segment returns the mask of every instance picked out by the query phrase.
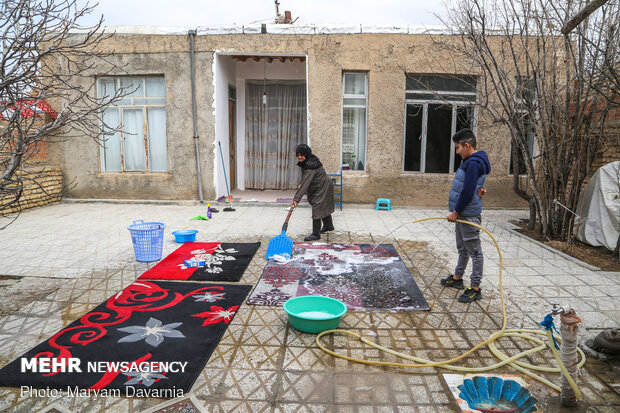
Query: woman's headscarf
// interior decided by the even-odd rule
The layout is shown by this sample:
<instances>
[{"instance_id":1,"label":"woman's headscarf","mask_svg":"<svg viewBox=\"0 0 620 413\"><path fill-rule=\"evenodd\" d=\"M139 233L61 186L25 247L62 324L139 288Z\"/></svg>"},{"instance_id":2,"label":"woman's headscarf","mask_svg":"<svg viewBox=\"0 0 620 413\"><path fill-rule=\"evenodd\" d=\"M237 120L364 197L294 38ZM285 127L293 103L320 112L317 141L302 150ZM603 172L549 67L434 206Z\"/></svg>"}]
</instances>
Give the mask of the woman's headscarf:
<instances>
[{"instance_id":1,"label":"woman's headscarf","mask_svg":"<svg viewBox=\"0 0 620 413\"><path fill-rule=\"evenodd\" d=\"M304 144L299 144L296 149L296 154L304 156L306 159L302 162L298 162L297 165L303 169L317 169L322 166L322 164L317 156L313 154L311 149L308 145Z\"/></svg>"}]
</instances>

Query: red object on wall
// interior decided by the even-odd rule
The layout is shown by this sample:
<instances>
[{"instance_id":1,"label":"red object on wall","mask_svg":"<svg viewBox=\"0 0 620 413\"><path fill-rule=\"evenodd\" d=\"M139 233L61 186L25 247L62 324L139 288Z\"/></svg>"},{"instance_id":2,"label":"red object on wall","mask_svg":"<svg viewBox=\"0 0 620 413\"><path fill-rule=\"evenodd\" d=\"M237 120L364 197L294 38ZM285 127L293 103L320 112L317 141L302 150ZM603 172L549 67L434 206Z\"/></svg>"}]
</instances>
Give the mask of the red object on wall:
<instances>
[{"instance_id":1,"label":"red object on wall","mask_svg":"<svg viewBox=\"0 0 620 413\"><path fill-rule=\"evenodd\" d=\"M36 100L22 100L18 101L16 105L22 117L28 118L36 116L41 117L45 114L49 115L52 119L56 119L58 115L45 100ZM6 117L9 116L8 111L15 112L15 105L8 105L4 111L0 113L0 120L6 120Z\"/></svg>"}]
</instances>

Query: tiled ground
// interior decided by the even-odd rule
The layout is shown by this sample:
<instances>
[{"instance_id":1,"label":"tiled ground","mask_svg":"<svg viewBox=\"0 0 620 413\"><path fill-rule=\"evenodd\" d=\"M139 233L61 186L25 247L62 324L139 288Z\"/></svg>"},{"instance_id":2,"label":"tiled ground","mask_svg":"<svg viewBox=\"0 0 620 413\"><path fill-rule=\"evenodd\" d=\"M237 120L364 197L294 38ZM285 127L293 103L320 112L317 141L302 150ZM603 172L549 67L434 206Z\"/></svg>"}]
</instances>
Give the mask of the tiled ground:
<instances>
[{"instance_id":1,"label":"tiled ground","mask_svg":"<svg viewBox=\"0 0 620 413\"><path fill-rule=\"evenodd\" d=\"M197 241L263 242L240 283L254 284L261 276L268 239L278 234L286 212L282 207L238 205L236 212L216 214L212 222L188 221L190 217L203 212L201 206L89 204L61 204L24 212L16 222L0 233L0 282L5 302L0 308L0 366L4 365L134 281L144 271L152 265L134 262L127 226L134 219L162 221L167 224L164 255L177 248L169 232L178 229L200 229ZM431 368L409 369L363 365L328 356L315 346L315 336L291 329L281 308L243 305L185 400L114 398L52 398L20 397L18 389L0 388L0 411L177 412L211 411L216 412L324 412L442 412L457 411L441 374L449 371ZM457 356L500 328L502 320L498 286L499 259L493 243L484 240L485 259L484 300L468 305L456 302L457 292L441 288L438 281L451 270L455 259L453 228L445 221L436 220L404 226L388 236L390 231L416 219L445 215L444 211L409 208L378 212L370 208L345 206L344 212L336 212L334 220L338 230L329 235L328 242L376 243L384 239L394 244L431 307L430 312L349 312L340 325L394 350L437 360ZM584 322L581 328L582 336L596 335L602 328L620 326L620 274L593 271L514 233L508 220L526 216L522 211L485 211L483 225L498 239L503 256L503 276L508 328L536 328L554 301L575 308ZM587 412L615 412L620 410L620 376L618 366L589 360L578 381L583 392ZM371 360L394 362L397 358L341 336L326 336L323 343L345 355ZM288 234L295 240L300 240L309 227L310 208L299 208L293 215ZM485 347L460 364L473 367L496 363L495 357ZM498 346L509 354L529 348L530 344L504 337ZM546 364L551 356L547 352L527 358L534 364ZM547 398L555 395L540 386L535 386L536 393ZM547 376L557 383L558 375ZM508 366L499 371L514 372Z\"/></svg>"}]
</instances>

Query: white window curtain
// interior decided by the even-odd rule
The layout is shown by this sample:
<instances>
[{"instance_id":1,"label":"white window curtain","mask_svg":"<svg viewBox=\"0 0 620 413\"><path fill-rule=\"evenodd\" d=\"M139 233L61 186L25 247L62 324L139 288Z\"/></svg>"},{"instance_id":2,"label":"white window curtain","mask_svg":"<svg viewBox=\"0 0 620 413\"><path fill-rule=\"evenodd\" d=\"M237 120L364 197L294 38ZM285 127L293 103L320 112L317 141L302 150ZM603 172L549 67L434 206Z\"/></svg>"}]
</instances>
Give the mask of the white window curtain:
<instances>
[{"instance_id":1,"label":"white window curtain","mask_svg":"<svg viewBox=\"0 0 620 413\"><path fill-rule=\"evenodd\" d=\"M122 123L123 123L124 147L124 162L125 170L130 171L144 171L146 167L144 140L144 122L142 109L124 109Z\"/></svg>"},{"instance_id":2,"label":"white window curtain","mask_svg":"<svg viewBox=\"0 0 620 413\"><path fill-rule=\"evenodd\" d=\"M103 143L104 165L105 171L114 172L120 172L122 169L120 152L120 132L116 131L113 135L105 135L102 137ZM104 128L116 129L120 126L119 111L115 108L109 108L104 111L103 116Z\"/></svg>"},{"instance_id":3,"label":"white window curtain","mask_svg":"<svg viewBox=\"0 0 620 413\"><path fill-rule=\"evenodd\" d=\"M353 170L365 170L366 127L366 109L358 108L343 108L343 164Z\"/></svg>"},{"instance_id":4,"label":"white window curtain","mask_svg":"<svg viewBox=\"0 0 620 413\"><path fill-rule=\"evenodd\" d=\"M246 188L257 189L275 189L279 190L296 189L300 178L300 171L296 164L295 149L298 144L307 142L306 93L306 84L302 81L259 81L248 80L246 86ZM266 103L264 103L263 95L266 95Z\"/></svg>"},{"instance_id":5,"label":"white window curtain","mask_svg":"<svg viewBox=\"0 0 620 413\"><path fill-rule=\"evenodd\" d=\"M152 172L167 172L167 164L166 155L167 151L166 144L166 116L164 108L147 108L147 124L149 148L149 170Z\"/></svg>"}]
</instances>

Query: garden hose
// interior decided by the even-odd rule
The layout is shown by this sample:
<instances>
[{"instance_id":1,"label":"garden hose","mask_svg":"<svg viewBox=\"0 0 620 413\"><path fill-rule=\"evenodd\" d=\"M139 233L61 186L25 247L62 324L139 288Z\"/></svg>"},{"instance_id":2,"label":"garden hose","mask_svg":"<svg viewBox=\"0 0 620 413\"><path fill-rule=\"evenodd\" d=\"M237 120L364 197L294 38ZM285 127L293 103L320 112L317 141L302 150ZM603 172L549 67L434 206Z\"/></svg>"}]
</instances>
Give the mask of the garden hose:
<instances>
[{"instance_id":1,"label":"garden hose","mask_svg":"<svg viewBox=\"0 0 620 413\"><path fill-rule=\"evenodd\" d=\"M546 331L530 329L506 329L506 311L503 290L502 270L503 260L499 245L491 233L481 226L464 220L456 220L461 223L474 226L484 231L493 240L499 256L499 290L500 294L503 320L501 329L492 334L484 341L457 357L442 361L432 361L406 354L384 347L350 331L339 329L327 330L317 335L316 343L319 348L330 355L354 362L371 365L388 366L407 368L416 368L439 367L456 371L472 373L489 371L508 364L519 371L561 393L561 388L548 380L532 372L531 370L548 373L557 373L562 372L567 378L576 395L577 400L581 400L581 394L574 381L563 364L552 340L560 340L559 336L554 336L550 328ZM372 361L345 356L328 349L321 344L320 340L324 335L337 333L345 334L355 337L364 343L377 349L401 358L419 363L414 364ZM500 361L492 365L474 368L451 365L469 355L486 345L490 350ZM544 341L531 335L546 335L559 368L536 366L517 360L523 357L543 350L547 347ZM495 342L502 337L518 337L534 342L537 346L510 357L502 352L496 347ZM417 223L432 220L445 220L445 217L431 217L417 220L410 223ZM578 367L582 367L585 363L585 356L582 350L577 348L581 358Z\"/></svg>"}]
</instances>

